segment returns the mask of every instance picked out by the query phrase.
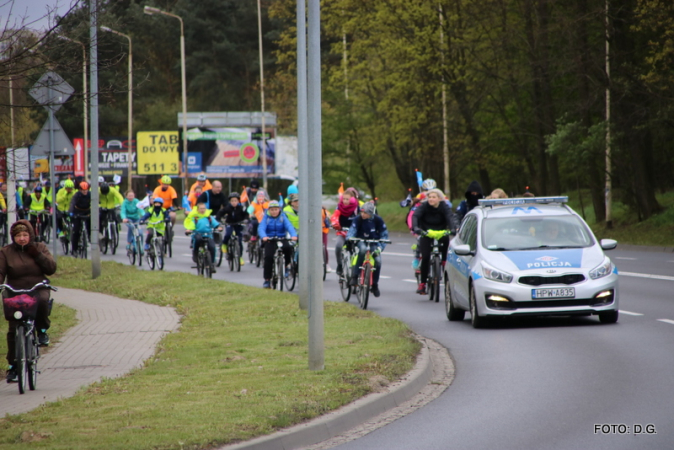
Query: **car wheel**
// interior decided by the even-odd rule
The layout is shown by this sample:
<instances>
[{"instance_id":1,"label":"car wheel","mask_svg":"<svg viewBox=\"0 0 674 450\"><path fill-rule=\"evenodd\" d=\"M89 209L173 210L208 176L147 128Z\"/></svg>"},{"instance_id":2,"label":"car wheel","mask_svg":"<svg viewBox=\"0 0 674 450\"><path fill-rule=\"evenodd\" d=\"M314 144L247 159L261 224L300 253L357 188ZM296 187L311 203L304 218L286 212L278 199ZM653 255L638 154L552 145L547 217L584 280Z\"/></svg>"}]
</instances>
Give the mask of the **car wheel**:
<instances>
[{"instance_id":1,"label":"car wheel","mask_svg":"<svg viewBox=\"0 0 674 450\"><path fill-rule=\"evenodd\" d=\"M446 314L449 321L460 321L464 320L466 310L459 309L454 306L451 294L451 289L448 275L445 275L444 289L444 293L446 310Z\"/></svg>"},{"instance_id":2,"label":"car wheel","mask_svg":"<svg viewBox=\"0 0 674 450\"><path fill-rule=\"evenodd\" d=\"M599 313L599 319L601 323L608 324L612 324L617 322L619 317L619 313L616 309L615 311L611 311L603 313Z\"/></svg>"},{"instance_id":3,"label":"car wheel","mask_svg":"<svg viewBox=\"0 0 674 450\"><path fill-rule=\"evenodd\" d=\"M471 286L470 293L470 303L471 321L473 328L483 328L487 326L488 319L485 317L479 316L476 303L475 291Z\"/></svg>"}]
</instances>

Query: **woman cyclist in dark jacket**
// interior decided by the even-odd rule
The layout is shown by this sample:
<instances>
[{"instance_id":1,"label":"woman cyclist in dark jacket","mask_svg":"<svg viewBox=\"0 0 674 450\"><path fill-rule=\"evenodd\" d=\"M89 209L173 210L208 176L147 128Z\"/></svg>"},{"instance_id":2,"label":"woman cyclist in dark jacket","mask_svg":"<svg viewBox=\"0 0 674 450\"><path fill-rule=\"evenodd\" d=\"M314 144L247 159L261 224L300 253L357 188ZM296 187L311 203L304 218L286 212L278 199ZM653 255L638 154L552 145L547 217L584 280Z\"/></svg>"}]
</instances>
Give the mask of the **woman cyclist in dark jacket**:
<instances>
[{"instance_id":1,"label":"woman cyclist in dark jacket","mask_svg":"<svg viewBox=\"0 0 674 450\"><path fill-rule=\"evenodd\" d=\"M455 226L455 220L451 208L445 201L445 197L442 191L438 189L433 189L427 192L427 200L421 204L414 213L412 219L412 224L414 232L420 236L418 247L421 254L420 276L420 280L418 288L416 292L422 295L426 295L426 283L429 271L429 263L433 242L433 238L426 236L426 232L430 230L438 231L441 230L453 230ZM450 239L448 235L438 240L442 258L443 268L445 263Z\"/></svg>"}]
</instances>

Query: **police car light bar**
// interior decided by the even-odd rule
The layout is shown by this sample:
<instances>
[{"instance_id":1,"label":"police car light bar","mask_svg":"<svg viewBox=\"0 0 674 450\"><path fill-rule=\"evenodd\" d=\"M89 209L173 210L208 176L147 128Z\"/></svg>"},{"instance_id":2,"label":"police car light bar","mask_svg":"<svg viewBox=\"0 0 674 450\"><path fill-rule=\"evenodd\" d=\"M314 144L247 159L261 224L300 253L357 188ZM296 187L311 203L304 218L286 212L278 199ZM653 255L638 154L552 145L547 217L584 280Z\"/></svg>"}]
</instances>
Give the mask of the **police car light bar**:
<instances>
[{"instance_id":1,"label":"police car light bar","mask_svg":"<svg viewBox=\"0 0 674 450\"><path fill-rule=\"evenodd\" d=\"M558 196L556 197L529 197L523 198L501 199L482 199L478 200L479 206L503 206L512 205L535 204L562 203L568 203L568 196Z\"/></svg>"}]
</instances>

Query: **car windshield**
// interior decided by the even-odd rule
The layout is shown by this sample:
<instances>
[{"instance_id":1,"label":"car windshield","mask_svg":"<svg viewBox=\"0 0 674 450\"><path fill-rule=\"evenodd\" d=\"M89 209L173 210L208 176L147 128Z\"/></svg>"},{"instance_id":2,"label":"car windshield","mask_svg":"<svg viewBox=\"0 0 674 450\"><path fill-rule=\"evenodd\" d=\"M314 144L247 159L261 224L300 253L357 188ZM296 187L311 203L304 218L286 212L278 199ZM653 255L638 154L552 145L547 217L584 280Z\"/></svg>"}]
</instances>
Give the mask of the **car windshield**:
<instances>
[{"instance_id":1,"label":"car windshield","mask_svg":"<svg viewBox=\"0 0 674 450\"><path fill-rule=\"evenodd\" d=\"M542 248L572 248L587 247L593 245L593 238L580 219L572 215L566 216L551 216L532 218L527 217L507 218L488 218L483 221L483 247L495 251L518 250L532 250Z\"/></svg>"}]
</instances>

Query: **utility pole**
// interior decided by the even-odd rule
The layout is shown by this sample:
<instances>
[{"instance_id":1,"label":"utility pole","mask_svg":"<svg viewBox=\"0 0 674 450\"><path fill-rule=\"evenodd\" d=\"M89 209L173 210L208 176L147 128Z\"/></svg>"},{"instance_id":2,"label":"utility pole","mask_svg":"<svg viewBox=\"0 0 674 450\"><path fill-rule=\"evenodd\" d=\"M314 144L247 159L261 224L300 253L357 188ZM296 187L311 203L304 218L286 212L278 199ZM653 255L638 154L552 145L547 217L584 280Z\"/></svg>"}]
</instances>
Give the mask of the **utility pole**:
<instances>
[{"instance_id":1,"label":"utility pole","mask_svg":"<svg viewBox=\"0 0 674 450\"><path fill-rule=\"evenodd\" d=\"M101 274L101 264L99 242L99 223L98 158L99 150L98 105L99 101L98 96L97 29L97 0L90 0L90 73L91 95L90 105L91 111L91 139L92 143L90 196L91 198L91 248L92 270L92 278L98 278Z\"/></svg>"},{"instance_id":2,"label":"utility pole","mask_svg":"<svg viewBox=\"0 0 674 450\"><path fill-rule=\"evenodd\" d=\"M309 156L307 120L307 57L306 14L306 0L297 0L297 87L298 159L299 191L300 205L309 205L309 190L308 186L309 170ZM301 270L299 274L299 304L301 310L309 310L309 270ZM301 239L299 243L300 260L308 260L310 249L310 240ZM309 215L303 213L300 217L300 229L309 229Z\"/></svg>"},{"instance_id":3,"label":"utility pole","mask_svg":"<svg viewBox=\"0 0 674 450\"><path fill-rule=\"evenodd\" d=\"M607 79L605 113L606 131L606 142L605 159L606 171L605 190L606 228L612 229L612 200L611 159L611 134L610 109L611 105L610 88L611 81L610 74L610 33L609 0L605 0L605 67Z\"/></svg>"}]
</instances>

